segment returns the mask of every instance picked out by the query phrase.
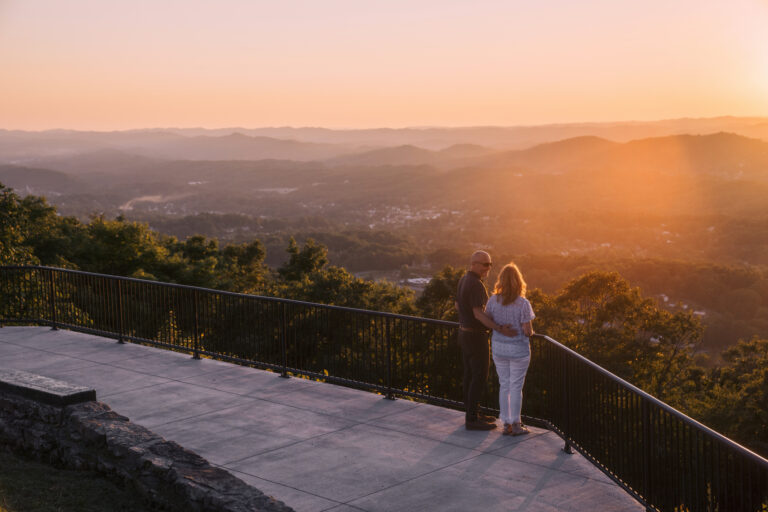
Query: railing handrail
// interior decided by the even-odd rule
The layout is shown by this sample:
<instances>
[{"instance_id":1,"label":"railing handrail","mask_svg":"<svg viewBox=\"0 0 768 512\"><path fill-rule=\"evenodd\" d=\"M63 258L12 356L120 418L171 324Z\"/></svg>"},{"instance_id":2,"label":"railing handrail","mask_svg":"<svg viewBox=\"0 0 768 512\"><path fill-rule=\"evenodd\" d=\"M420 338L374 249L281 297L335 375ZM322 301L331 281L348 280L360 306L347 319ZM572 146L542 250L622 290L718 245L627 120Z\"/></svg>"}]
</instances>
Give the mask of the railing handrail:
<instances>
[{"instance_id":1,"label":"railing handrail","mask_svg":"<svg viewBox=\"0 0 768 512\"><path fill-rule=\"evenodd\" d=\"M228 296L259 299L273 302L318 307L326 309L408 320L424 322L434 325L440 325L448 327L459 327L457 322L419 317L365 309L295 300L277 297L266 296L221 290L211 288L145 279L136 278L55 267L35 265L0 265L0 269L18 270L25 269L46 270L98 277L104 277L129 282L146 283L166 287L209 292Z\"/></svg>"},{"instance_id":2,"label":"railing handrail","mask_svg":"<svg viewBox=\"0 0 768 512\"><path fill-rule=\"evenodd\" d=\"M768 469L768 459L767 459L706 426L632 384L614 374L566 346L548 336L540 334L533 334L532 337L546 340L592 368L613 381L623 386L684 422L691 426L704 431L730 447L750 457L757 463L764 465Z\"/></svg>"}]
</instances>

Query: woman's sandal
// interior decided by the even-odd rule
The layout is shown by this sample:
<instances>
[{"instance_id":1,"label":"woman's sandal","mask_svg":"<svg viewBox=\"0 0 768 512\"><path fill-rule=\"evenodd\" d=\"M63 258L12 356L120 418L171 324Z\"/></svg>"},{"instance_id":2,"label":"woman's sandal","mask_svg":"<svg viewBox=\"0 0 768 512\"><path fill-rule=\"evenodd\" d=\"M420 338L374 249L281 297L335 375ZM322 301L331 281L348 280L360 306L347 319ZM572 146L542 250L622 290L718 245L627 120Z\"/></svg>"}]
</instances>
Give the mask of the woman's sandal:
<instances>
[{"instance_id":1,"label":"woman's sandal","mask_svg":"<svg viewBox=\"0 0 768 512\"><path fill-rule=\"evenodd\" d=\"M506 423L503 425L502 434L503 435L513 435L512 432L512 424Z\"/></svg>"},{"instance_id":2,"label":"woman's sandal","mask_svg":"<svg viewBox=\"0 0 768 512\"><path fill-rule=\"evenodd\" d=\"M504 434L515 436L524 435L530 433L529 429L521 423L514 423L509 426L509 433L507 434L507 429L505 428Z\"/></svg>"}]
</instances>

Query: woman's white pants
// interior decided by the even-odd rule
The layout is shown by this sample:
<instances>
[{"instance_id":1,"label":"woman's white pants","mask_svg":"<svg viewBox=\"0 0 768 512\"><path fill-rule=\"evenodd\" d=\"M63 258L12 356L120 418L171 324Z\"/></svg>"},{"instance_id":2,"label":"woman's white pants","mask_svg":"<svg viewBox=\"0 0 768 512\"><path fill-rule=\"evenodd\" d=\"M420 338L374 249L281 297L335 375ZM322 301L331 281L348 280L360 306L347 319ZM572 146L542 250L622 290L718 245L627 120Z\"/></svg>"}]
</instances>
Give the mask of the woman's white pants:
<instances>
[{"instance_id":1,"label":"woman's white pants","mask_svg":"<svg viewBox=\"0 0 768 512\"><path fill-rule=\"evenodd\" d=\"M493 355L493 359L499 379L499 395L500 417L505 424L521 422L522 390L530 360L530 356L518 358L497 355Z\"/></svg>"}]
</instances>

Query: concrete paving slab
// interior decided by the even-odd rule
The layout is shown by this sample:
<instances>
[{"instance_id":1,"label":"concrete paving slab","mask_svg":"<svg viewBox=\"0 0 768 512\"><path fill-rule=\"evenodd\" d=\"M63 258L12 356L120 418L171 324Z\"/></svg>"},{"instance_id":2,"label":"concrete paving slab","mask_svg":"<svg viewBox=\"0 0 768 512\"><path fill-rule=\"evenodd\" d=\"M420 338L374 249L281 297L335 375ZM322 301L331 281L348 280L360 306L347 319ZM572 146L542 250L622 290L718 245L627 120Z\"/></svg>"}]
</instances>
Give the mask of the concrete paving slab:
<instances>
[{"instance_id":1,"label":"concrete paving slab","mask_svg":"<svg viewBox=\"0 0 768 512\"><path fill-rule=\"evenodd\" d=\"M64 330L53 331L49 328L31 328L32 332L28 335L18 336L14 343L29 349L33 348L44 351L95 362L108 362L124 358L135 357L145 354L149 348L133 344L121 344L112 339ZM12 330L21 328L14 327L8 329ZM53 337L51 333L57 334Z\"/></svg>"},{"instance_id":2,"label":"concrete paving slab","mask_svg":"<svg viewBox=\"0 0 768 512\"><path fill-rule=\"evenodd\" d=\"M350 502L349 504L370 512L397 512L405 510L434 510L464 512L468 510L499 511L582 511L620 512L645 509L614 485L603 484L560 471L556 461L549 468L521 463L489 454L481 454L476 457Z\"/></svg>"},{"instance_id":3,"label":"concrete paving slab","mask_svg":"<svg viewBox=\"0 0 768 512\"><path fill-rule=\"evenodd\" d=\"M50 327L34 326L14 326L4 325L0 330L0 340L15 343L21 343L34 337L43 332L47 332L51 330Z\"/></svg>"},{"instance_id":4,"label":"concrete paving slab","mask_svg":"<svg viewBox=\"0 0 768 512\"><path fill-rule=\"evenodd\" d=\"M119 344L116 342L98 346L97 344L76 350L74 344L67 345L49 350L49 351L92 362L101 363L107 363L144 356L147 350L152 350L151 348L130 344Z\"/></svg>"},{"instance_id":5,"label":"concrete paving slab","mask_svg":"<svg viewBox=\"0 0 768 512\"><path fill-rule=\"evenodd\" d=\"M27 337L32 335L36 332L45 328L38 326L3 325L0 329L0 341L14 342L15 343L21 340L21 336Z\"/></svg>"},{"instance_id":6,"label":"concrete paving slab","mask_svg":"<svg viewBox=\"0 0 768 512\"><path fill-rule=\"evenodd\" d=\"M196 431L196 423L190 428L175 428L175 424L169 424L156 427L154 431L166 438L174 440L183 446L195 446L194 451L212 463L227 467L245 457L251 457L270 450L292 445L299 441L286 437L277 436L267 432L251 432L240 429L231 429L219 431L215 434L202 437Z\"/></svg>"},{"instance_id":7,"label":"concrete paving slab","mask_svg":"<svg viewBox=\"0 0 768 512\"><path fill-rule=\"evenodd\" d=\"M292 393L281 398L281 402L289 405L362 422L367 422L410 410L418 405L414 402L403 400L389 400L381 395L330 384L324 384L320 386L315 386Z\"/></svg>"},{"instance_id":8,"label":"concrete paving slab","mask_svg":"<svg viewBox=\"0 0 768 512\"><path fill-rule=\"evenodd\" d=\"M171 382L169 379L142 374L107 365L95 365L84 370L82 369L51 371L56 378L84 386L98 389L98 400L106 401L110 395L137 390L163 383Z\"/></svg>"},{"instance_id":9,"label":"concrete paving slab","mask_svg":"<svg viewBox=\"0 0 768 512\"><path fill-rule=\"evenodd\" d=\"M266 451L287 446L321 435L347 428L355 424L350 421L263 400L254 399L238 406L198 416L191 419L167 424L155 428L156 433L175 440L184 446L195 446L195 451L215 464L225 464L243 460Z\"/></svg>"},{"instance_id":10,"label":"concrete paving slab","mask_svg":"<svg viewBox=\"0 0 768 512\"><path fill-rule=\"evenodd\" d=\"M359 425L253 457L228 466L243 472L303 490L335 501L344 502L384 489L438 469L478 455L476 451L411 436L398 432L369 425Z\"/></svg>"},{"instance_id":11,"label":"concrete paving slab","mask_svg":"<svg viewBox=\"0 0 768 512\"><path fill-rule=\"evenodd\" d=\"M298 512L322 512L330 510L335 510L339 505L344 507L337 502L290 487L267 480L242 472L227 468L232 474L268 495L277 497ZM354 509L358 512L360 509Z\"/></svg>"},{"instance_id":12,"label":"concrete paving slab","mask_svg":"<svg viewBox=\"0 0 768 512\"><path fill-rule=\"evenodd\" d=\"M279 373L266 371L243 366L229 364L228 371L214 374L203 374L180 378L181 381L216 390L257 398L267 399L298 391L323 385L321 383L300 378L282 378Z\"/></svg>"},{"instance_id":13,"label":"concrete paving slab","mask_svg":"<svg viewBox=\"0 0 768 512\"><path fill-rule=\"evenodd\" d=\"M118 347L121 345L115 340L107 338L102 338L85 334L80 334L84 337L80 340L74 337L68 339L64 338L62 342L58 343L50 343L43 348L40 344L48 337L41 333L35 340L35 344L48 351L70 355L78 355L107 347ZM133 345L135 348L139 345ZM63 331L70 333L70 331Z\"/></svg>"},{"instance_id":14,"label":"concrete paving slab","mask_svg":"<svg viewBox=\"0 0 768 512\"><path fill-rule=\"evenodd\" d=\"M112 361L110 365L140 374L160 376L165 378L178 380L187 377L192 377L214 372L231 371L233 365L216 361L204 359L193 359L191 355L182 353L168 351L167 357L158 358L156 353L158 349L150 347L141 347L145 349L142 356L122 360Z\"/></svg>"},{"instance_id":15,"label":"concrete paving slab","mask_svg":"<svg viewBox=\"0 0 768 512\"><path fill-rule=\"evenodd\" d=\"M73 343L81 344L94 339L103 342L109 342L114 341L107 338L102 338L63 329L53 330L49 327L33 327L11 326L0 329L0 339L6 339L14 343L26 346L34 346L43 348L53 346L58 346ZM55 332L55 336L50 335Z\"/></svg>"},{"instance_id":16,"label":"concrete paving slab","mask_svg":"<svg viewBox=\"0 0 768 512\"><path fill-rule=\"evenodd\" d=\"M22 345L18 345L9 343L0 343L0 357L8 356L9 355L22 352L36 350L33 348L27 347Z\"/></svg>"},{"instance_id":17,"label":"concrete paving slab","mask_svg":"<svg viewBox=\"0 0 768 512\"><path fill-rule=\"evenodd\" d=\"M464 412L445 408L428 404L416 403L414 407L376 420L374 424L378 426L467 448L488 452L519 443L548 431L541 429L531 428L532 434L525 436L501 436L501 422L497 420L498 429L486 432L468 431L464 427L465 417Z\"/></svg>"},{"instance_id":18,"label":"concrete paving slab","mask_svg":"<svg viewBox=\"0 0 768 512\"><path fill-rule=\"evenodd\" d=\"M521 436L513 439L525 440L525 444L517 443L507 444L496 449L487 451L492 454L528 464L534 464L546 467L557 465L559 471L573 473L586 478L590 478L608 484L612 484L612 480L600 470L596 471L595 466L582 456L573 456L562 451L563 441L555 433L538 429L544 435L534 436ZM531 458L530 453L536 453L535 459ZM553 451L553 446L558 448Z\"/></svg>"},{"instance_id":19,"label":"concrete paving slab","mask_svg":"<svg viewBox=\"0 0 768 512\"><path fill-rule=\"evenodd\" d=\"M26 371L49 377L55 378L58 371L67 370L80 369L95 365L96 363L49 352L38 350L34 352L23 351L11 354L0 359L0 368L6 368Z\"/></svg>"},{"instance_id":20,"label":"concrete paving slab","mask_svg":"<svg viewBox=\"0 0 768 512\"><path fill-rule=\"evenodd\" d=\"M187 419L204 414L228 408L252 399L176 381L172 381L130 391L110 394L106 401L113 409L128 417L133 421L151 429L161 425Z\"/></svg>"},{"instance_id":21,"label":"concrete paving slab","mask_svg":"<svg viewBox=\"0 0 768 512\"><path fill-rule=\"evenodd\" d=\"M63 336L56 342L51 342L51 337L44 332L40 333L27 344L52 352L76 356L101 349L106 348L117 348L121 346L116 340L79 333L73 333L70 331L47 331L54 332L66 333L68 336ZM134 345L135 349L141 347Z\"/></svg>"}]
</instances>

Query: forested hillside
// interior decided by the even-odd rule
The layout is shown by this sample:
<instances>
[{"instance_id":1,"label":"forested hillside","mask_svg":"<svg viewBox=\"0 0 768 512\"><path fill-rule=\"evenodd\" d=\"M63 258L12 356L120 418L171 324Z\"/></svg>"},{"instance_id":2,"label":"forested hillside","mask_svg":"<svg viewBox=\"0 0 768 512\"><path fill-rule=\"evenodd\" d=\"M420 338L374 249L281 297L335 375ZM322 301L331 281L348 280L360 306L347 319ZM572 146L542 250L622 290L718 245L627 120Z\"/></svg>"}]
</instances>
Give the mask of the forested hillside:
<instances>
[{"instance_id":1,"label":"forested hillside","mask_svg":"<svg viewBox=\"0 0 768 512\"><path fill-rule=\"evenodd\" d=\"M281 129L195 130L142 130L122 132L0 132L0 181L24 195L45 196L63 215L72 215L85 224L98 217L145 223L156 232L176 237L183 244L195 234L238 246L258 239L266 252L263 263L275 269L286 263L288 241L313 239L326 246L331 263L357 275L407 283L406 279L426 279L446 265L463 266L467 254L479 247L490 249L496 259L521 259L534 285L550 294L589 270L617 271L669 310L693 310L705 325L703 350L714 356L739 339L768 335L768 146L764 118L717 118L658 122L499 128L368 130Z\"/></svg>"},{"instance_id":2,"label":"forested hillside","mask_svg":"<svg viewBox=\"0 0 768 512\"><path fill-rule=\"evenodd\" d=\"M356 277L341 267L330 265L326 246L310 239L299 245L292 237L285 245L285 260L277 269L266 265L264 244L257 239L241 243L225 243L197 234L183 241L151 230L148 225L119 217L113 220L98 216L87 222L61 216L44 199L31 195L23 198L4 186L0 190L0 264L40 264L324 303L447 319L454 319L453 294L463 269L447 266L437 273L417 299L414 292L391 283L368 281ZM529 295L537 313L536 330L552 336L624 378L722 432L766 455L768 450L768 339L742 339L725 350L713 363L700 353L703 328L699 316L690 308L666 308L617 273L587 270L597 262L585 260L581 268L586 271L558 290L547 292L535 288ZM715 284L742 290L766 279L752 272L711 266L696 269L696 277L717 276L701 285L708 291ZM657 277L659 283L677 279L685 264L638 261L623 270L629 273L666 275L668 279ZM562 260L549 261L522 258L518 260L533 288L546 268L562 268ZM730 304L748 304L750 299L742 292L731 294L725 293L722 300ZM742 310L734 307L734 313L740 315Z\"/></svg>"}]
</instances>

